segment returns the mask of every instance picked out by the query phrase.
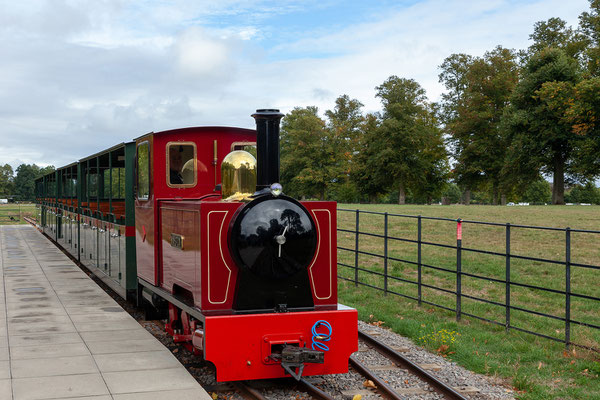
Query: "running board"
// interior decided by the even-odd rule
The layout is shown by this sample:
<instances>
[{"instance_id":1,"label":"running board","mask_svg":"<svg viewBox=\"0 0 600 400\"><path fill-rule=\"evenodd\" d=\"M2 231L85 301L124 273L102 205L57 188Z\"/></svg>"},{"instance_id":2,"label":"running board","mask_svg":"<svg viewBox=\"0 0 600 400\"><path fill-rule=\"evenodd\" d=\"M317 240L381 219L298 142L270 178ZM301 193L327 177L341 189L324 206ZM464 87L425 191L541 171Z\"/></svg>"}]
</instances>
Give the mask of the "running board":
<instances>
[{"instance_id":1,"label":"running board","mask_svg":"<svg viewBox=\"0 0 600 400\"><path fill-rule=\"evenodd\" d=\"M169 302L196 319L204 323L205 317L197 308L190 306L175 296L163 289L155 286L143 280L138 277L138 283L157 295Z\"/></svg>"}]
</instances>

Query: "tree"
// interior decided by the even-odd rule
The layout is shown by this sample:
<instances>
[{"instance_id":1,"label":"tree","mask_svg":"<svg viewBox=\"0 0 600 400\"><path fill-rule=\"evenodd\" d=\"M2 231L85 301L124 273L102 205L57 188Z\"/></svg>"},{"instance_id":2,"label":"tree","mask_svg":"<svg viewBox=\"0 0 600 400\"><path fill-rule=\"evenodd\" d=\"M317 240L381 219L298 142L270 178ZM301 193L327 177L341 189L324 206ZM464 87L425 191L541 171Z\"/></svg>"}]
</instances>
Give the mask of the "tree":
<instances>
[{"instance_id":1,"label":"tree","mask_svg":"<svg viewBox=\"0 0 600 400\"><path fill-rule=\"evenodd\" d=\"M580 25L579 23L581 33L585 47L584 56L584 61L587 71L593 76L600 77L600 0L590 0L590 12L584 12L579 16Z\"/></svg>"},{"instance_id":2,"label":"tree","mask_svg":"<svg viewBox=\"0 0 600 400\"><path fill-rule=\"evenodd\" d=\"M422 173L421 177L412 188L414 195L420 197L425 198L427 203L431 204L434 199L440 199L443 192L447 184L449 173L449 168L448 155L443 138L443 131L441 130L438 118L439 112L438 104L433 103L428 103L422 120L424 137L423 138L423 146L420 153Z\"/></svg>"},{"instance_id":3,"label":"tree","mask_svg":"<svg viewBox=\"0 0 600 400\"><path fill-rule=\"evenodd\" d=\"M473 60L472 56L462 53L449 55L439 67L442 71L439 75L439 82L445 85L447 92L442 94L441 119L444 124L450 123L457 118L458 109L459 105L462 101L463 95L467 87L466 75Z\"/></svg>"},{"instance_id":4,"label":"tree","mask_svg":"<svg viewBox=\"0 0 600 400\"><path fill-rule=\"evenodd\" d=\"M386 183L384 174L380 173L382 167L377 157L384 149L385 143L380 137L378 132L381 122L379 116L371 113L366 115L362 127L362 136L360 149L355 156L350 175L350 178L357 188L360 194L367 197L371 203L375 203L378 197L388 192L389 188Z\"/></svg>"},{"instance_id":5,"label":"tree","mask_svg":"<svg viewBox=\"0 0 600 400\"><path fill-rule=\"evenodd\" d=\"M498 47L492 51L485 53L483 58L478 58L474 60L466 75L468 85L463 100L459 109L461 119L454 124L455 138L461 151L458 155L460 160L457 169L458 182L465 183L476 179L490 192L493 204L497 204L501 194L501 189L507 190L502 178L501 172L503 168L507 143L506 134L499 128L502 115L518 79L518 70L515 51ZM464 168L466 179L460 174Z\"/></svg>"},{"instance_id":6,"label":"tree","mask_svg":"<svg viewBox=\"0 0 600 400\"><path fill-rule=\"evenodd\" d=\"M341 156L326 128L325 123L318 115L318 107L310 106L305 108L297 107L285 116L282 123L281 136L281 179L285 192L290 195L298 197L306 196L324 199L327 187L333 182L342 178L344 174L343 164L340 162Z\"/></svg>"},{"instance_id":7,"label":"tree","mask_svg":"<svg viewBox=\"0 0 600 400\"><path fill-rule=\"evenodd\" d=\"M594 77L581 80L575 84L571 82L545 82L537 93L540 100L550 110L555 113L557 119L571 130L570 146L571 150L570 173L574 176L584 180L596 177L600 172L600 127L598 123L600 116L600 77Z\"/></svg>"},{"instance_id":8,"label":"tree","mask_svg":"<svg viewBox=\"0 0 600 400\"><path fill-rule=\"evenodd\" d=\"M446 88L447 92L442 94L441 111L441 119L444 125L444 134L451 138L453 135L451 128L453 123L458 119L458 110L459 106L463 100L464 93L467 86L466 77L467 72L473 61L473 57L463 53L455 53L446 58L439 67L442 71L439 75L439 82L443 83ZM477 184L477 175L469 175L462 171L457 171L453 168L452 173L456 179L457 174L462 175L460 187L464 190L464 204L470 204L471 191ZM449 146L451 155L455 156L460 151L452 140L447 141Z\"/></svg>"},{"instance_id":9,"label":"tree","mask_svg":"<svg viewBox=\"0 0 600 400\"><path fill-rule=\"evenodd\" d=\"M572 99L568 99L569 103L566 118L567 123L571 124L573 133L580 139L574 153L580 162L575 167L580 174L589 179L594 178L600 174L600 129L600 76L596 76L588 79L584 79L575 86Z\"/></svg>"},{"instance_id":10,"label":"tree","mask_svg":"<svg viewBox=\"0 0 600 400\"><path fill-rule=\"evenodd\" d=\"M574 186L566 196L568 203L581 203L596 204L600 204L600 191L590 180L584 185L578 185Z\"/></svg>"},{"instance_id":11,"label":"tree","mask_svg":"<svg viewBox=\"0 0 600 400\"><path fill-rule=\"evenodd\" d=\"M8 164L3 165L5 166L0 166L0 197L6 197L12 195L14 190L13 179L13 175L14 173L12 167Z\"/></svg>"},{"instance_id":12,"label":"tree","mask_svg":"<svg viewBox=\"0 0 600 400\"><path fill-rule=\"evenodd\" d=\"M347 95L342 95L336 99L334 110L328 110L324 113L328 119L327 125L329 129L335 130L334 135L338 137L350 147L354 146L353 142L357 141L361 133L361 126L364 120L361 110L363 105L358 99L352 99Z\"/></svg>"},{"instance_id":13,"label":"tree","mask_svg":"<svg viewBox=\"0 0 600 400\"><path fill-rule=\"evenodd\" d=\"M512 106L507 115L507 125L513 134L512 154L507 171L512 176L528 177L534 176L540 171L553 174L553 204L564 204L564 182L590 180L600 174L600 129L598 125L600 114L600 79L597 75L599 71L600 17L600 0L590 0L591 11L580 14L580 26L578 31L574 31L563 21L557 18L537 23L531 38L535 41L530 49L522 81L516 91Z\"/></svg>"},{"instance_id":14,"label":"tree","mask_svg":"<svg viewBox=\"0 0 600 400\"><path fill-rule=\"evenodd\" d=\"M534 32L530 35L530 39L534 41L528 50L528 56L532 56L547 48L558 48L563 50L568 57L577 58L581 56L584 51L586 44L582 35L567 25L566 21L555 17L544 21L539 21L534 24Z\"/></svg>"},{"instance_id":15,"label":"tree","mask_svg":"<svg viewBox=\"0 0 600 400\"><path fill-rule=\"evenodd\" d=\"M35 164L22 164L17 167L16 174L14 179L15 199L19 201L31 201L35 199L35 179L52 172L56 169L52 166L49 166L41 168Z\"/></svg>"},{"instance_id":16,"label":"tree","mask_svg":"<svg viewBox=\"0 0 600 400\"><path fill-rule=\"evenodd\" d=\"M342 95L336 99L334 110L327 110L325 114L328 120L326 126L328 130L327 134L331 145L339 158L336 157L342 172L340 179L330 185L330 189L332 193L336 193L344 198L339 201L348 201L357 195L358 191L354 184L350 179L350 175L357 164L355 158L361 148L361 144L363 137L363 129L365 118L361 111L363 104L356 99L352 99L347 95Z\"/></svg>"},{"instance_id":17,"label":"tree","mask_svg":"<svg viewBox=\"0 0 600 400\"><path fill-rule=\"evenodd\" d=\"M462 55L454 55L448 58L442 66L445 70L440 76L440 80L445 82L447 88L455 88L460 81L460 95L451 96L452 101L447 105L445 130L449 137L453 156L456 161L454 168L454 176L458 184L471 190L490 190L493 205L497 203L503 188L505 196L507 189L503 183L501 172L503 167L507 142L506 136L500 128L501 117L518 79L518 68L515 51L498 47L493 50L485 53L483 57L469 57ZM446 68L451 68L451 74Z\"/></svg>"},{"instance_id":18,"label":"tree","mask_svg":"<svg viewBox=\"0 0 600 400\"><path fill-rule=\"evenodd\" d=\"M565 118L566 105L565 100L572 95L573 88L580 78L577 63L562 50L557 48L547 48L532 56L527 62L521 80L517 85L511 97L511 104L504 116L503 120L511 141L507 163L504 167L504 175L510 177L519 177L522 181L531 182L541 173L553 173L553 190L552 203L557 204L564 204L564 196L565 174L576 173L575 166L578 160L573 158L573 149L577 147L580 137L573 132L572 126ZM554 96L559 93L562 99L557 102Z\"/></svg>"},{"instance_id":19,"label":"tree","mask_svg":"<svg viewBox=\"0 0 600 400\"><path fill-rule=\"evenodd\" d=\"M544 204L551 202L552 191L549 182L544 179L540 177L540 178L530 184L527 188L523 194L522 199L523 201L531 203Z\"/></svg>"},{"instance_id":20,"label":"tree","mask_svg":"<svg viewBox=\"0 0 600 400\"><path fill-rule=\"evenodd\" d=\"M14 179L15 191L15 196L16 200L21 201L33 200L34 196L34 182L37 176L39 169L35 164L31 165L26 164L22 164L17 167L16 171L16 175Z\"/></svg>"},{"instance_id":21,"label":"tree","mask_svg":"<svg viewBox=\"0 0 600 400\"><path fill-rule=\"evenodd\" d=\"M34 169L37 170L36 177L36 179L43 176L55 171L55 167L52 165L51 165L44 167L38 167L37 165L33 164Z\"/></svg>"},{"instance_id":22,"label":"tree","mask_svg":"<svg viewBox=\"0 0 600 400\"><path fill-rule=\"evenodd\" d=\"M438 127L434 111L427 101L424 89L414 80L392 76L376 88L377 92L376 96L380 98L383 104L383 112L378 121L369 121L372 125L365 133L365 155L368 155L363 176L370 175L377 186L386 188L397 187L399 192L398 203L404 205L408 187L415 191L425 192L430 199L437 192L441 192L447 172L447 156L443 143L441 131Z\"/></svg>"},{"instance_id":23,"label":"tree","mask_svg":"<svg viewBox=\"0 0 600 400\"><path fill-rule=\"evenodd\" d=\"M443 203L448 204L455 204L460 202L462 197L462 193L460 189L456 183L449 183L446 187L442 195Z\"/></svg>"}]
</instances>

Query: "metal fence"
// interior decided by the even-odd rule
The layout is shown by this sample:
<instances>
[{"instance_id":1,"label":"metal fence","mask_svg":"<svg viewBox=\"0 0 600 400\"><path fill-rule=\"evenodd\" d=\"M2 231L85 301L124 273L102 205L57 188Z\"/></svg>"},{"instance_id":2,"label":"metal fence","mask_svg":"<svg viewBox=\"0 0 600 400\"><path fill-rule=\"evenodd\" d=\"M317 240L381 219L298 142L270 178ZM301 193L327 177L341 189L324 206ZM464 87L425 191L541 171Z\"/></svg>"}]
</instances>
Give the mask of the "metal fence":
<instances>
[{"instance_id":1,"label":"metal fence","mask_svg":"<svg viewBox=\"0 0 600 400\"><path fill-rule=\"evenodd\" d=\"M34 206L30 204L22 204L10 203L8 204L0 204L0 224L16 224L25 223L22 217L31 217L34 213Z\"/></svg>"},{"instance_id":2,"label":"metal fence","mask_svg":"<svg viewBox=\"0 0 600 400\"><path fill-rule=\"evenodd\" d=\"M420 305L429 305L447 310L455 314L457 322L466 316L504 327L506 331L515 330L571 345L599 351L600 335L600 298L598 294L600 279L600 231L565 228L556 228L407 215L358 210L338 209L338 278L363 286L416 301ZM577 250L581 260L572 259L573 241L571 237L579 234ZM463 232L473 233L471 242L487 249L464 245Z\"/></svg>"}]
</instances>

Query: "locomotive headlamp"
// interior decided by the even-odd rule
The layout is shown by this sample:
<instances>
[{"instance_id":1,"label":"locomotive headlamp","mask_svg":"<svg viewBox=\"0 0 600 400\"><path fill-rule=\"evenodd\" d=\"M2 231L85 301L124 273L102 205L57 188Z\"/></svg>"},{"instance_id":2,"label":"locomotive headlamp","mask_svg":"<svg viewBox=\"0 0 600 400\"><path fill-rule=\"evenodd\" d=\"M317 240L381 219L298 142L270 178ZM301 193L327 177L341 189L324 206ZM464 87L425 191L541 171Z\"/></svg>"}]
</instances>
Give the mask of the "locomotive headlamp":
<instances>
[{"instance_id":1,"label":"locomotive headlamp","mask_svg":"<svg viewBox=\"0 0 600 400\"><path fill-rule=\"evenodd\" d=\"M282 185L279 183L273 183L270 187L270 191L273 196L276 197L277 197L282 194Z\"/></svg>"}]
</instances>

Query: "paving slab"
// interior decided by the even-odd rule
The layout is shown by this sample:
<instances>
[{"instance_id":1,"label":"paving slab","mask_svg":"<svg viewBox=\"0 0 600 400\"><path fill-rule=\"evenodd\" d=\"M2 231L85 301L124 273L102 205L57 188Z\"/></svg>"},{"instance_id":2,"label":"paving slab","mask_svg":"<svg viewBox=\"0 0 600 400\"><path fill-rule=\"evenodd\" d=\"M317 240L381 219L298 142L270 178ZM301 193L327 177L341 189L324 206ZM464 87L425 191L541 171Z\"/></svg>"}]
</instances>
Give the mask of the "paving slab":
<instances>
[{"instance_id":1,"label":"paving slab","mask_svg":"<svg viewBox=\"0 0 600 400\"><path fill-rule=\"evenodd\" d=\"M11 360L11 373L13 378L22 378L43 377L64 375L85 374L91 374L99 372L95 360L91 355L84 355L86 356L59 357L40 359L31 359Z\"/></svg>"},{"instance_id":2,"label":"paving slab","mask_svg":"<svg viewBox=\"0 0 600 400\"><path fill-rule=\"evenodd\" d=\"M115 330L80 332L81 337L86 343L93 342L111 341L112 342L128 340L137 340L150 339L154 337L146 330L132 329L126 330Z\"/></svg>"},{"instance_id":3,"label":"paving slab","mask_svg":"<svg viewBox=\"0 0 600 400\"><path fill-rule=\"evenodd\" d=\"M83 342L81 335L77 332L71 332L67 333L57 333L52 335L42 334L18 335L11 335L10 342L11 348L22 346L51 345L81 343Z\"/></svg>"},{"instance_id":4,"label":"paving slab","mask_svg":"<svg viewBox=\"0 0 600 400\"><path fill-rule=\"evenodd\" d=\"M166 348L123 309L62 252L33 227L22 225L0 226L0 400L153 400L173 399L184 400L211 399L201 386Z\"/></svg>"},{"instance_id":5,"label":"paving slab","mask_svg":"<svg viewBox=\"0 0 600 400\"><path fill-rule=\"evenodd\" d=\"M54 400L114 400L114 397L113 397L109 395L99 395L101 396L96 396L76 397L68 397L56 399L51 399Z\"/></svg>"},{"instance_id":6,"label":"paving slab","mask_svg":"<svg viewBox=\"0 0 600 400\"><path fill-rule=\"evenodd\" d=\"M93 374L76 374L48 377L26 378L12 378L12 388L14 396L14 400L36 400L53 399L65 397L106 395L110 393L100 373Z\"/></svg>"},{"instance_id":7,"label":"paving slab","mask_svg":"<svg viewBox=\"0 0 600 400\"><path fill-rule=\"evenodd\" d=\"M12 380L10 379L1 379L0 382L0 399L12 400L13 399L12 392Z\"/></svg>"},{"instance_id":8,"label":"paving slab","mask_svg":"<svg viewBox=\"0 0 600 400\"><path fill-rule=\"evenodd\" d=\"M11 375L10 365L8 360L4 361L0 361L0 380L6 379L10 379Z\"/></svg>"},{"instance_id":9,"label":"paving slab","mask_svg":"<svg viewBox=\"0 0 600 400\"><path fill-rule=\"evenodd\" d=\"M151 392L149 394L148 392L124 394L119 394L113 395L113 400L163 400L167 399L188 400L195 400L204 398L202 393L197 389L185 389L181 390L175 390Z\"/></svg>"},{"instance_id":10,"label":"paving slab","mask_svg":"<svg viewBox=\"0 0 600 400\"><path fill-rule=\"evenodd\" d=\"M22 318L29 318L49 316L66 316L68 315L66 311L63 307L59 306L54 308L50 307L44 309L43 312L31 308L25 309L15 309L7 310L7 318L13 318L17 319Z\"/></svg>"},{"instance_id":11,"label":"paving slab","mask_svg":"<svg viewBox=\"0 0 600 400\"><path fill-rule=\"evenodd\" d=\"M103 373L103 376L112 394L143 392L163 391L167 390L186 389L192 389L196 387L197 382L191 375L182 373L182 370L188 372L181 366L175 368L167 369L128 371Z\"/></svg>"},{"instance_id":12,"label":"paving slab","mask_svg":"<svg viewBox=\"0 0 600 400\"><path fill-rule=\"evenodd\" d=\"M0 361L4 361L9 360L9 350L8 343L7 341L0 345Z\"/></svg>"},{"instance_id":13,"label":"paving slab","mask_svg":"<svg viewBox=\"0 0 600 400\"><path fill-rule=\"evenodd\" d=\"M101 372L132 371L137 370L160 369L176 368L181 366L179 360L171 354L161 351L146 351L148 352L128 353L122 353L100 354L94 355L95 360ZM0 373L2 370L0 361Z\"/></svg>"},{"instance_id":14,"label":"paving slab","mask_svg":"<svg viewBox=\"0 0 600 400\"><path fill-rule=\"evenodd\" d=\"M10 360L35 359L50 358L64 356L74 357L78 356L91 355L90 351L84 343L80 342L81 343L58 344L25 346L10 346Z\"/></svg>"},{"instance_id":15,"label":"paving slab","mask_svg":"<svg viewBox=\"0 0 600 400\"><path fill-rule=\"evenodd\" d=\"M129 353L153 351L160 351L165 347L153 337L149 339L131 340L109 341L103 341L85 342L92 354L110 354Z\"/></svg>"}]
</instances>

